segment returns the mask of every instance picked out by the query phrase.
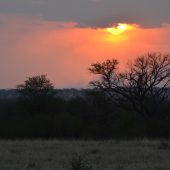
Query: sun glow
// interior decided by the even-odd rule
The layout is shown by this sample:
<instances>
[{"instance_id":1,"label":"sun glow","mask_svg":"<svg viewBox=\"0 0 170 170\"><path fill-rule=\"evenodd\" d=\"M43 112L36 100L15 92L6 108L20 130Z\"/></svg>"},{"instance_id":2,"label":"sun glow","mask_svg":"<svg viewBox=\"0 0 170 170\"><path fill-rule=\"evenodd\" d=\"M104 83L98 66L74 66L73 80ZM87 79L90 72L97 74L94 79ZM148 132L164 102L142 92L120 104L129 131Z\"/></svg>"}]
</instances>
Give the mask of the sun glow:
<instances>
[{"instance_id":1,"label":"sun glow","mask_svg":"<svg viewBox=\"0 0 170 170\"><path fill-rule=\"evenodd\" d=\"M113 35L118 35L123 34L126 30L130 30L134 28L134 26L132 25L127 24L123 23L118 23L117 26L108 28L106 29L107 31L108 32L112 34Z\"/></svg>"}]
</instances>

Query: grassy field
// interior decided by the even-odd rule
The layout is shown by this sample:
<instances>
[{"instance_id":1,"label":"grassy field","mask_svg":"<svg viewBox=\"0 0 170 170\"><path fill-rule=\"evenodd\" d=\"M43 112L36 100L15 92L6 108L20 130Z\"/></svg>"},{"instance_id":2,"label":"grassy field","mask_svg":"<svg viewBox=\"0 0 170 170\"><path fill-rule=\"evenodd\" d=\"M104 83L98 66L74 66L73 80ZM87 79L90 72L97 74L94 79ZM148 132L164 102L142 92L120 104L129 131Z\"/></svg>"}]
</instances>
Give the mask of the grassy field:
<instances>
[{"instance_id":1,"label":"grassy field","mask_svg":"<svg viewBox=\"0 0 170 170\"><path fill-rule=\"evenodd\" d=\"M31 141L27 140L21 141L0 141L0 170L68 170L70 166L70 162L74 154L76 153L80 155L84 158L85 157L88 162L93 168L95 170L170 170L170 142L154 141L145 140L139 141L79 141L67 141L49 140L45 141L41 140L35 140Z\"/></svg>"}]
</instances>

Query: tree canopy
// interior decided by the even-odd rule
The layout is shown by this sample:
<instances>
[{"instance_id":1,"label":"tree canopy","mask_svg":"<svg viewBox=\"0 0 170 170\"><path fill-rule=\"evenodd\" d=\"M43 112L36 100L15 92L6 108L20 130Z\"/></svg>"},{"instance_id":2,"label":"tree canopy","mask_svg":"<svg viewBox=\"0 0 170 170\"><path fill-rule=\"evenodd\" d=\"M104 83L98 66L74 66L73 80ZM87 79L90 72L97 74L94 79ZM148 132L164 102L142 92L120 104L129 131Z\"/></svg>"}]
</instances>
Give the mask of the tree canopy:
<instances>
[{"instance_id":1,"label":"tree canopy","mask_svg":"<svg viewBox=\"0 0 170 170\"><path fill-rule=\"evenodd\" d=\"M35 112L43 112L48 109L50 110L50 101L52 102L53 97L55 93L54 92L54 87L50 80L48 79L47 79L46 75L36 75L38 76L29 77L25 80L23 84L17 85L17 91L19 92L20 96L20 100L23 106L28 109Z\"/></svg>"},{"instance_id":2,"label":"tree canopy","mask_svg":"<svg viewBox=\"0 0 170 170\"><path fill-rule=\"evenodd\" d=\"M150 116L156 112L157 107L161 105L167 98L167 89L170 84L170 54L154 53L149 53L142 56L137 57L132 63L128 65L126 72L121 72L119 73L117 68L118 62L116 59L109 60L99 63L92 64L89 70L92 74L97 74L101 76L99 80L94 81L90 82L91 86L101 90L109 97L109 99L121 107L133 110L139 113L143 116L146 117Z\"/></svg>"}]
</instances>

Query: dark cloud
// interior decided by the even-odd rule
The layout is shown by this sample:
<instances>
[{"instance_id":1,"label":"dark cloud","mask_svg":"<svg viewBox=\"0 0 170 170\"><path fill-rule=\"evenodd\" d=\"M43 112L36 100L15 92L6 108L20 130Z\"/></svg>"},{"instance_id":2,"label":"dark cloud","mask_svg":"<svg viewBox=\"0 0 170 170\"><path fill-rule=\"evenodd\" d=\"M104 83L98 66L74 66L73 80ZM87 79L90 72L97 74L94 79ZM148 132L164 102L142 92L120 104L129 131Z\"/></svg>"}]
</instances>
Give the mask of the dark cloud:
<instances>
[{"instance_id":1,"label":"dark cloud","mask_svg":"<svg viewBox=\"0 0 170 170\"><path fill-rule=\"evenodd\" d=\"M145 27L158 27L164 24L170 23L170 0L29 0L25 1L21 0L0 0L0 13L10 13L36 15L40 16L44 19L48 20L65 21L71 21L76 22L79 27L106 27L115 23L120 22L137 23Z\"/></svg>"}]
</instances>

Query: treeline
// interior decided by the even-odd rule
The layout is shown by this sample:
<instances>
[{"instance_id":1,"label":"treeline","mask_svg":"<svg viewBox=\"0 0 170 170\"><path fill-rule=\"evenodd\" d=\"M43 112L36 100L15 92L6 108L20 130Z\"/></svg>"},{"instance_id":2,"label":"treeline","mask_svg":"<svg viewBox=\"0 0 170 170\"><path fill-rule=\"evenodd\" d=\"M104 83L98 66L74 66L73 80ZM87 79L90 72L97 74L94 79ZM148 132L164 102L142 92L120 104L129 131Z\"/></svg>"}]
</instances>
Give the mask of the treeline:
<instances>
[{"instance_id":1,"label":"treeline","mask_svg":"<svg viewBox=\"0 0 170 170\"><path fill-rule=\"evenodd\" d=\"M127 111L118 107L109 101L103 94L98 91L94 90L86 90L86 94L83 98L79 97L73 98L69 100L62 99L61 97L55 97L51 99L44 101L38 99L32 103L24 103L25 101L20 98L12 99L0 99L0 138L11 139L40 138L50 138L73 139L107 139L114 138L119 139L140 138L144 137L153 138L170 138L170 117L169 113L170 107L170 101L165 103L162 107L160 112L160 116L155 117L150 120L149 128L142 116L132 111Z\"/></svg>"},{"instance_id":2,"label":"treeline","mask_svg":"<svg viewBox=\"0 0 170 170\"><path fill-rule=\"evenodd\" d=\"M148 137L147 138L170 138L170 101L168 93L168 89L170 86L170 54L154 53L148 53L148 54L138 57L131 63L127 67L125 72L118 70L118 66L119 62L115 59L109 59L105 61L92 64L89 70L93 75L98 75L98 79L90 82L92 88L85 91L82 95L71 98L66 94L65 98L56 95L56 91L50 80L44 75L29 77L23 83L16 86L18 98L8 99L2 99L0 102L0 138L43 138L96 139L104 139L115 138L119 139L138 138Z\"/></svg>"}]
</instances>

